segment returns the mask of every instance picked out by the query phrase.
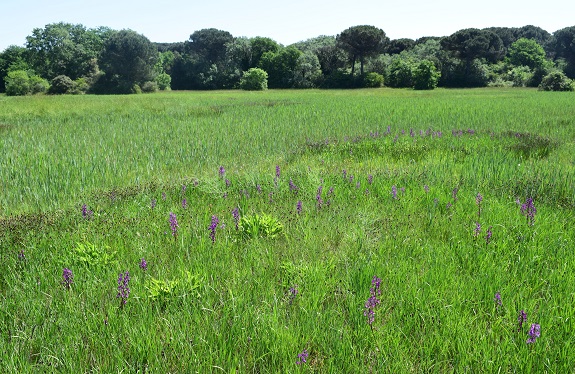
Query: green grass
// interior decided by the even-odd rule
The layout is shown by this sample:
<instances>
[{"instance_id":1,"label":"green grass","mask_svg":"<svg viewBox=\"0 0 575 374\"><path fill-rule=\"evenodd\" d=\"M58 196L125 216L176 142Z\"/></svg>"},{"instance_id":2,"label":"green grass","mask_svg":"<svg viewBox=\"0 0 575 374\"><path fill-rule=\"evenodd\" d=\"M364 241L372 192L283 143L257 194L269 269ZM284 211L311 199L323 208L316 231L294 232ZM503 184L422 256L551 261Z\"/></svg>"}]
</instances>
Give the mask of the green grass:
<instances>
[{"instance_id":1,"label":"green grass","mask_svg":"<svg viewBox=\"0 0 575 374\"><path fill-rule=\"evenodd\" d=\"M437 90L429 92L379 89L349 91L185 92L132 96L0 97L0 367L3 372L331 372L574 372L574 320L575 228L575 102L571 93L547 93L519 89ZM381 278L381 291L372 326L363 314L374 275ZM130 271L130 294L124 307L116 296L118 273ZM538 210L531 226L519 206L532 197ZM526 344L531 323L541 324L541 335L534 344ZM61 282L64 267L73 270L74 282L68 290ZM220 219L213 243L210 237L212 215ZM169 213L177 215L177 235L171 235ZM518 311L526 310L528 321L518 330ZM308 362L297 366L298 353L309 352ZM83 218L80 208L84 203L93 214ZM138 267L143 257L149 263L147 272ZM496 306L494 293L500 292L503 306ZM476 194L483 195L480 214ZM233 209L240 213L237 230ZM487 228L494 234L487 244Z\"/></svg>"}]
</instances>

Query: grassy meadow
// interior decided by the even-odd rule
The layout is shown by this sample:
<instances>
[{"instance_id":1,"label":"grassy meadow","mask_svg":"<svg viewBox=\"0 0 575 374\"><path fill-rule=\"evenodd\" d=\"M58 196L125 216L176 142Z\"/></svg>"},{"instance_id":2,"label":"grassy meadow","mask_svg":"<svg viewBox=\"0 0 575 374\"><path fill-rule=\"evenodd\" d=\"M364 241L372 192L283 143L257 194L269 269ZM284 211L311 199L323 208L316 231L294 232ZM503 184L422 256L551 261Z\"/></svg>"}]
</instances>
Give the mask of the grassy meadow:
<instances>
[{"instance_id":1,"label":"grassy meadow","mask_svg":"<svg viewBox=\"0 0 575 374\"><path fill-rule=\"evenodd\" d=\"M540 92L528 89L414 90L351 90L174 92L124 96L58 96L0 97L0 371L8 373L38 372L277 373L401 373L444 372L575 373L575 96L571 93Z\"/></svg>"}]
</instances>

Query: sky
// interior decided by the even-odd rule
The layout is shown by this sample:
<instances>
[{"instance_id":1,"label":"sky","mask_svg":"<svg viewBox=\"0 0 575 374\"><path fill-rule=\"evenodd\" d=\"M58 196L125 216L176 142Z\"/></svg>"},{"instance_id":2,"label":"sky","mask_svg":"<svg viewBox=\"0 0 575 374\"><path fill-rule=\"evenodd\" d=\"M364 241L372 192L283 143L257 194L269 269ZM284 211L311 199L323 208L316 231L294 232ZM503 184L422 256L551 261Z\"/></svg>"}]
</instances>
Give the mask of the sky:
<instances>
[{"instance_id":1,"label":"sky","mask_svg":"<svg viewBox=\"0 0 575 374\"><path fill-rule=\"evenodd\" d=\"M517 27L528 25L538 26L551 33L564 27L575 26L575 1L571 0L510 0L487 0L479 1L457 0L286 0L282 1L274 0L201 0L91 0L0 0L0 52L10 45L23 46L34 28L41 28L50 23L64 22L83 25L87 28L106 26L116 30L130 29L144 35L153 42L184 42L195 31L207 28L214 28L230 32L234 36L256 37L264 36L286 45L322 35L337 35L349 27L359 25L371 25L382 29L390 39L407 38L415 39L425 36L445 36L465 28L482 28L494 26Z\"/></svg>"}]
</instances>

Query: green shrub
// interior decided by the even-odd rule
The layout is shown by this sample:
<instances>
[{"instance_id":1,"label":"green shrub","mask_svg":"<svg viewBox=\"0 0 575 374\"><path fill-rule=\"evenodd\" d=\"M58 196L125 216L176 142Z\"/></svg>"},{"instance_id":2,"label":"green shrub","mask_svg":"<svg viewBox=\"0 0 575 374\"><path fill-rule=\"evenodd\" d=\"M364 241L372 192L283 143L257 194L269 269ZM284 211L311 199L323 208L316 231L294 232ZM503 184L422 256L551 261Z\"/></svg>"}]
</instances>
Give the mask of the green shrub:
<instances>
[{"instance_id":1,"label":"green shrub","mask_svg":"<svg viewBox=\"0 0 575 374\"><path fill-rule=\"evenodd\" d=\"M555 71L546 75L542 80L539 86L539 90L544 91L574 91L574 86L573 81L568 78L563 72L559 71Z\"/></svg>"},{"instance_id":2,"label":"green shrub","mask_svg":"<svg viewBox=\"0 0 575 374\"><path fill-rule=\"evenodd\" d=\"M399 58L395 58L392 62L388 68L388 74L386 78L386 84L391 87L398 88L413 87L413 73L412 62L407 59Z\"/></svg>"},{"instance_id":3,"label":"green shrub","mask_svg":"<svg viewBox=\"0 0 575 374\"><path fill-rule=\"evenodd\" d=\"M74 88L72 92L74 94L82 94L86 93L89 89L90 85L86 79L87 78L79 78L74 81Z\"/></svg>"},{"instance_id":4,"label":"green shrub","mask_svg":"<svg viewBox=\"0 0 575 374\"><path fill-rule=\"evenodd\" d=\"M48 91L49 94L67 94L72 93L75 88L75 84L72 79L65 75L59 75L52 79L50 88Z\"/></svg>"},{"instance_id":5,"label":"green shrub","mask_svg":"<svg viewBox=\"0 0 575 374\"><path fill-rule=\"evenodd\" d=\"M43 93L47 92L50 86L47 80L36 75L29 76L30 93L33 94Z\"/></svg>"},{"instance_id":6,"label":"green shrub","mask_svg":"<svg viewBox=\"0 0 575 374\"><path fill-rule=\"evenodd\" d=\"M267 72L261 69L257 68L251 68L242 75L239 86L242 90L267 90L268 76Z\"/></svg>"},{"instance_id":7,"label":"green shrub","mask_svg":"<svg viewBox=\"0 0 575 374\"><path fill-rule=\"evenodd\" d=\"M138 84L135 84L132 86L131 93L136 94L141 94L143 92L141 88ZM120 92L123 92L123 90L120 90ZM121 85L117 86L120 87L120 86Z\"/></svg>"},{"instance_id":8,"label":"green shrub","mask_svg":"<svg viewBox=\"0 0 575 374\"><path fill-rule=\"evenodd\" d=\"M431 90L437 87L438 82L441 74L430 60L422 60L413 70L412 76L413 84L414 89L419 90Z\"/></svg>"},{"instance_id":9,"label":"green shrub","mask_svg":"<svg viewBox=\"0 0 575 374\"><path fill-rule=\"evenodd\" d=\"M384 77L382 75L375 72L364 73L360 78L361 82L361 87L370 88L377 88L383 86L384 81Z\"/></svg>"},{"instance_id":10,"label":"green shrub","mask_svg":"<svg viewBox=\"0 0 575 374\"><path fill-rule=\"evenodd\" d=\"M154 81L148 81L144 83L141 88L141 91L145 93L153 93L158 91L158 84Z\"/></svg>"},{"instance_id":11,"label":"green shrub","mask_svg":"<svg viewBox=\"0 0 575 374\"><path fill-rule=\"evenodd\" d=\"M165 73L161 73L155 78L155 82L156 82L159 89L162 90L170 90L171 88L171 77L169 74Z\"/></svg>"},{"instance_id":12,"label":"green shrub","mask_svg":"<svg viewBox=\"0 0 575 374\"><path fill-rule=\"evenodd\" d=\"M30 91L30 81L29 76L27 72L23 70L10 71L5 78L6 95L11 96L18 96L27 95Z\"/></svg>"},{"instance_id":13,"label":"green shrub","mask_svg":"<svg viewBox=\"0 0 575 374\"><path fill-rule=\"evenodd\" d=\"M527 66L517 66L510 70L506 75L506 80L513 82L513 87L523 87L527 86L530 81L532 80L533 76L531 69Z\"/></svg>"},{"instance_id":14,"label":"green shrub","mask_svg":"<svg viewBox=\"0 0 575 374\"><path fill-rule=\"evenodd\" d=\"M322 78L319 83L319 86L323 88L335 89L346 88L352 88L354 81L350 77L349 73L341 70L338 70Z\"/></svg>"}]
</instances>

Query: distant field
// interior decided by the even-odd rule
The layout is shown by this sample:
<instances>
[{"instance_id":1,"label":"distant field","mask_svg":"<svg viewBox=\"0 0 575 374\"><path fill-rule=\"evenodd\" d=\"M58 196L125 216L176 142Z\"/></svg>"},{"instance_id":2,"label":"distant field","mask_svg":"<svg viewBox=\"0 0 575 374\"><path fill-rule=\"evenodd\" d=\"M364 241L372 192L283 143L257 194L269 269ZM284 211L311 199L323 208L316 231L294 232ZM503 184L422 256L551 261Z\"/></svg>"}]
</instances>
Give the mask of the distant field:
<instances>
[{"instance_id":1,"label":"distant field","mask_svg":"<svg viewBox=\"0 0 575 374\"><path fill-rule=\"evenodd\" d=\"M352 90L175 92L128 96L0 97L0 371L8 373L36 372L262 372L404 373L416 372L575 372L575 291L575 97L573 93L547 93L524 89L420 90Z\"/></svg>"},{"instance_id":2,"label":"distant field","mask_svg":"<svg viewBox=\"0 0 575 374\"><path fill-rule=\"evenodd\" d=\"M558 150L547 160L573 166L568 151L575 142L573 94L565 93L543 93L532 90L438 90L431 92L380 89L349 91L271 91L262 93L228 92L175 92L163 94L131 96L0 97L0 176L2 192L0 199L0 215L41 210L55 210L72 201L77 202L83 194L95 191L210 174L219 164L225 164L237 171L251 172L258 169L262 162L276 163L307 143L326 139L339 141L376 132L383 133L390 127L391 132L431 130L450 134L452 130L471 129L481 134L492 133L498 134L508 131L534 134L559 142Z\"/></svg>"}]
</instances>

